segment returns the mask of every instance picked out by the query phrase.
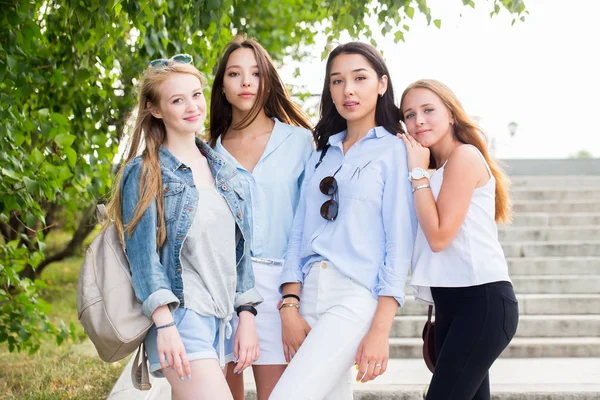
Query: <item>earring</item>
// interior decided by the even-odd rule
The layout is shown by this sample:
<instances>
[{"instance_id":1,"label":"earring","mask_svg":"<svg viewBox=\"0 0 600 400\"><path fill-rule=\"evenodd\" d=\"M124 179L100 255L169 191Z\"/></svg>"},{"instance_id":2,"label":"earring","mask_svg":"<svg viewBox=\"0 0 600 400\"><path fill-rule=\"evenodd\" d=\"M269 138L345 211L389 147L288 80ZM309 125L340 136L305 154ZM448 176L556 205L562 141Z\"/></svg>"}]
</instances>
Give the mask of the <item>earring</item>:
<instances>
[{"instance_id":1,"label":"earring","mask_svg":"<svg viewBox=\"0 0 600 400\"><path fill-rule=\"evenodd\" d=\"M380 98L382 98L384 94L385 93L381 93L380 95L379 93Z\"/></svg>"}]
</instances>

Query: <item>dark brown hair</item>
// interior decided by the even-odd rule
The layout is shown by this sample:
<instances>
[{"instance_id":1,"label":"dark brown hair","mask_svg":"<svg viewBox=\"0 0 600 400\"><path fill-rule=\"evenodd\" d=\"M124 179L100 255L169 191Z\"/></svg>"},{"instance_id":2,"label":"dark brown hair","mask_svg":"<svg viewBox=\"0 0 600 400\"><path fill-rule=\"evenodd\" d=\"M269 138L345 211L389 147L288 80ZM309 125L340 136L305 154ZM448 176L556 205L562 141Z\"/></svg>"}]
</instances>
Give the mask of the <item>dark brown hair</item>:
<instances>
[{"instance_id":1,"label":"dark brown hair","mask_svg":"<svg viewBox=\"0 0 600 400\"><path fill-rule=\"evenodd\" d=\"M292 101L268 53L257 41L241 36L237 36L226 46L218 64L211 92L210 119L210 141L213 146L218 137L224 134L232 123L232 107L223 93L223 82L227 63L231 54L238 49L243 48L252 50L256 59L260 78L260 82L255 103L249 113L233 128L242 130L251 124L263 108L266 115L270 118L274 117L285 123L306 128L312 130L311 123L299 106Z\"/></svg>"},{"instance_id":2,"label":"dark brown hair","mask_svg":"<svg viewBox=\"0 0 600 400\"><path fill-rule=\"evenodd\" d=\"M318 150L323 149L331 136L347 129L347 122L338 112L333 102L331 94L329 77L331 72L331 66L335 58L342 54L357 54L363 56L375 71L380 80L385 74L388 78L387 89L381 98L378 96L376 105L375 118L376 125L383 127L392 134L404 132L402 127L399 122L400 118L400 113L399 109L394 102L394 95L391 77L389 71L381 54L372 46L368 44L360 42L350 42L338 46L330 53L327 61L325 77L321 98L320 113L320 119L314 129Z\"/></svg>"}]
</instances>

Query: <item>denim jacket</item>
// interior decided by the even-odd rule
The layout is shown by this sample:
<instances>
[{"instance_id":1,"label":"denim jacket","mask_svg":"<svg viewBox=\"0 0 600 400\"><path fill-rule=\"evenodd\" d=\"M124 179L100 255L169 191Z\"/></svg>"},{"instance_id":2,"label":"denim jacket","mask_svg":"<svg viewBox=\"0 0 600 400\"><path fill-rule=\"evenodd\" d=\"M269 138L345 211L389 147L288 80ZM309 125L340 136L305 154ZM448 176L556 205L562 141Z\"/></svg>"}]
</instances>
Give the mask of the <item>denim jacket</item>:
<instances>
[{"instance_id":1,"label":"denim jacket","mask_svg":"<svg viewBox=\"0 0 600 400\"><path fill-rule=\"evenodd\" d=\"M157 216L156 201L151 202L131 235L125 234L125 245L132 275L132 282L137 298L142 301L144 314L150 317L157 307L168 305L172 311L179 306L184 308L182 269L179 255L184 241L187 236L194 218L197 207L203 207L198 202L198 195L193 179L191 169L175 158L165 147L161 147L159 153L164 199L164 211L166 223L166 241L162 247L158 248L156 240L157 230ZM205 156L215 180L216 187L226 201L232 212L236 223L236 248L237 278L235 307L248 303L256 305L262 302L262 297L255 288L254 276L250 254L250 227L247 219L243 212L244 193L238 180L236 168L228 164L213 150L201 140L197 138L195 143ZM123 223L127 224L133 218L139 198L139 186L142 168L142 157L136 157L125 168L121 182Z\"/></svg>"}]
</instances>

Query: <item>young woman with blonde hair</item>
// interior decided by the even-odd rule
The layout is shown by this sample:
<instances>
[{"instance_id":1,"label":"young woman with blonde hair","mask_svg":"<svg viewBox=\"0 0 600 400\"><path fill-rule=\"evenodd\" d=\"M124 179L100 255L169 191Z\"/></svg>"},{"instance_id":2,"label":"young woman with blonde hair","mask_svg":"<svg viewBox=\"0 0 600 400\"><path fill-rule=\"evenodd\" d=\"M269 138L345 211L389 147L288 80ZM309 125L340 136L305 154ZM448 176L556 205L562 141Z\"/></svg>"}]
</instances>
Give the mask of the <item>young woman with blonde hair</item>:
<instances>
[{"instance_id":1,"label":"young woman with blonde hair","mask_svg":"<svg viewBox=\"0 0 600 400\"><path fill-rule=\"evenodd\" d=\"M259 355L254 323L255 307L262 299L256 290L246 240L250 239L236 170L195 135L203 126L206 116L206 104L203 94L203 80L199 71L191 64L192 56L180 54L170 59L153 60L145 71L139 83L139 98L135 127L131 136L128 153L116 183L116 189L111 206L111 213L126 248L136 295L143 304L143 312L156 323L146 335L145 343L153 376L166 376L171 386L173 399L229 399L231 395L220 367L236 355L239 370L249 366ZM231 331L230 321L235 310L240 315L240 322L233 349L226 348Z\"/></svg>"},{"instance_id":2,"label":"young woman with blonde hair","mask_svg":"<svg viewBox=\"0 0 600 400\"><path fill-rule=\"evenodd\" d=\"M498 238L496 222L510 222L510 208L508 190L508 178L488 153L482 131L470 120L458 99L448 87L436 80L419 80L408 86L401 98L402 119L406 125L408 133L401 136L406 145L416 213L419 223L412 264L411 286L416 299L435 306L435 349L438 357L426 400L490 400L489 368L509 343L516 332L518 321L518 305L508 273L508 267ZM427 169L436 169L435 173L430 176Z\"/></svg>"},{"instance_id":3,"label":"young woman with blonde hair","mask_svg":"<svg viewBox=\"0 0 600 400\"><path fill-rule=\"evenodd\" d=\"M299 107L293 103L268 54L257 41L238 36L226 46L219 61L212 90L210 135L215 150L235 166L241 178L246 200L246 213L250 219L253 238L251 252L257 289L265 300L257 309L256 323L260 346L260 357L252 364L258 400L266 400L286 367L286 360L281 339L281 324L277 304L280 298L278 287L284 258L307 161L313 149L313 144L309 121ZM229 367L228 380L235 400L244 399L244 389L241 370Z\"/></svg>"}]
</instances>

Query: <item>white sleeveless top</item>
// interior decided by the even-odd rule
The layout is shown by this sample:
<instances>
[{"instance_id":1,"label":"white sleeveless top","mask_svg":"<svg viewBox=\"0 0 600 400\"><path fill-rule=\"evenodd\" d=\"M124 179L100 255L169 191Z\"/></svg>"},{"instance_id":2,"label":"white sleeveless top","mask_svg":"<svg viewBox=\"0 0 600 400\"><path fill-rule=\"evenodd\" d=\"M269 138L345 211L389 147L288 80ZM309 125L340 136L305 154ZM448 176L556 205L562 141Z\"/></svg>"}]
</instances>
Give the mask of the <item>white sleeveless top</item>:
<instances>
[{"instance_id":1,"label":"white sleeveless top","mask_svg":"<svg viewBox=\"0 0 600 400\"><path fill-rule=\"evenodd\" d=\"M500 281L510 281L507 265L502 248L499 242L497 228L495 221L495 179L482 154L478 151L490 175L489 181L483 186L475 189L464 221L457 235L446 249L437 253L433 253L420 224L418 228L413 253L410 285L416 300L433 304L430 287L465 287ZM431 176L430 183L434 198L437 200L443 181L444 165Z\"/></svg>"}]
</instances>

